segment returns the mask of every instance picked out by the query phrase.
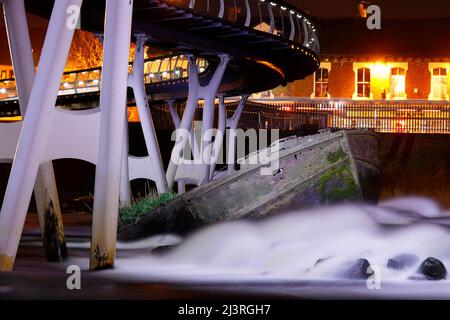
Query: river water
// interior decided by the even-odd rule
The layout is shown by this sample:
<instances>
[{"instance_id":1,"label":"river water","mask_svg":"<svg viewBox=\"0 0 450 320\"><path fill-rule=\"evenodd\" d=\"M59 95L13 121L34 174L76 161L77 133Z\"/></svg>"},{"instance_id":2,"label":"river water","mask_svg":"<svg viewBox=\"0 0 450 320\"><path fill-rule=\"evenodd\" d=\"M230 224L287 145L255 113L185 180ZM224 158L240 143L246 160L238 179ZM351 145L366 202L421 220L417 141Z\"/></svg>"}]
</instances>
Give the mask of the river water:
<instances>
[{"instance_id":1,"label":"river water","mask_svg":"<svg viewBox=\"0 0 450 320\"><path fill-rule=\"evenodd\" d=\"M257 295L304 298L390 298L445 299L450 298L450 284L448 280L427 280L418 270L422 261L430 257L438 259L449 269L450 265L450 212L442 211L437 204L428 199L410 197L381 202L378 206L358 205L342 205L282 214L258 221L239 221L219 224L205 228L183 239L173 235L156 236L136 242L118 244L118 256L115 269L98 273L101 278L139 283L165 283L214 292L252 296ZM366 259L372 270L360 269L368 273L367 277L354 278L354 266L358 259ZM401 270L388 267L388 260L409 257ZM70 260L87 270L87 257L75 257ZM71 248L88 248L88 243L70 243Z\"/></svg>"}]
</instances>

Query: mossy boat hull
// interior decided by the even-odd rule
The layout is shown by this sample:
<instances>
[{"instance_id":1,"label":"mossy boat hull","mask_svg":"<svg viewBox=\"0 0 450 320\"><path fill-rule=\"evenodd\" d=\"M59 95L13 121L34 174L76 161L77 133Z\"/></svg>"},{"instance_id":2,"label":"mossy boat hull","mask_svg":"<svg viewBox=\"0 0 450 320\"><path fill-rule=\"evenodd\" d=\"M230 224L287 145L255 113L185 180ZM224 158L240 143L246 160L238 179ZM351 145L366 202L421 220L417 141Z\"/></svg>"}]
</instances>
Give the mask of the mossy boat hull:
<instances>
[{"instance_id":1,"label":"mossy boat hull","mask_svg":"<svg viewBox=\"0 0 450 320\"><path fill-rule=\"evenodd\" d=\"M240 169L232 175L216 180L188 192L150 213L134 224L126 226L119 231L119 237L123 239L133 239L157 233L171 232L182 233L202 225L241 218L254 218L289 210L348 201L356 201L377 202L381 172L378 160L378 138L372 131L353 131L325 132L312 136L279 140L279 165L268 175L261 174L261 168L269 166L247 163L266 149L250 155L245 160L240 160Z\"/></svg>"}]
</instances>

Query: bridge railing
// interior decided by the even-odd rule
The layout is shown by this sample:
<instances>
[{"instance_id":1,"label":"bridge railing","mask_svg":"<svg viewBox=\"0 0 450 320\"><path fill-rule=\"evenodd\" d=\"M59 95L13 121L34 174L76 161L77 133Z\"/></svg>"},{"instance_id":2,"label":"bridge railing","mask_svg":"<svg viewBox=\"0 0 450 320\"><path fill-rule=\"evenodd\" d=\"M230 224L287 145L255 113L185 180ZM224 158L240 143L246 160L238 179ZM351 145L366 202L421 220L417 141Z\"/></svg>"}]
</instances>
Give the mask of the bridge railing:
<instances>
[{"instance_id":1,"label":"bridge railing","mask_svg":"<svg viewBox=\"0 0 450 320\"><path fill-rule=\"evenodd\" d=\"M167 56L156 58L146 59L144 66L144 80L146 84L182 79L188 77L188 61L186 56L180 55L175 56ZM59 91L59 95L81 94L84 93L99 91L101 82L101 68L93 68L82 70L69 72L65 72L62 77ZM17 99L17 93L15 79L5 79L0 81L0 100ZM204 72L208 65L206 59L197 59L197 64L200 72ZM132 70L132 65L130 64L129 69Z\"/></svg>"},{"instance_id":2,"label":"bridge railing","mask_svg":"<svg viewBox=\"0 0 450 320\"><path fill-rule=\"evenodd\" d=\"M337 129L370 129L378 132L401 133L427 133L450 134L450 101L407 100L399 101L376 100L370 101L338 100L294 99L256 99L249 102L265 105L274 117L283 118L285 124L294 121L299 117L303 117L305 113L320 115L327 114L325 127Z\"/></svg>"},{"instance_id":3,"label":"bridge railing","mask_svg":"<svg viewBox=\"0 0 450 320\"><path fill-rule=\"evenodd\" d=\"M320 51L316 27L310 18L302 11L292 6L281 1L259 0L164 0L169 4L183 8L205 16L226 21L244 28L248 28L271 34L282 38L303 46L307 47L317 53Z\"/></svg>"}]
</instances>

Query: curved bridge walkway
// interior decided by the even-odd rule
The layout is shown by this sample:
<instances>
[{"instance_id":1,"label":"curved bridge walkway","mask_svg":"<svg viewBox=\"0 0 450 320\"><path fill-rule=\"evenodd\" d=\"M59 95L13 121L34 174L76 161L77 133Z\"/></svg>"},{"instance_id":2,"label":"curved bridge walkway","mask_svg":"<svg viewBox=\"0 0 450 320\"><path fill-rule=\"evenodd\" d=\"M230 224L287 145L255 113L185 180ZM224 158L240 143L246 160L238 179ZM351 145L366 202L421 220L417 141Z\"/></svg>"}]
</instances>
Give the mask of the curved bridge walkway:
<instances>
[{"instance_id":1,"label":"curved bridge walkway","mask_svg":"<svg viewBox=\"0 0 450 320\"><path fill-rule=\"evenodd\" d=\"M10 176L0 215L0 270L12 270L31 196L34 190L37 203L44 244L48 260L61 260L67 253L55 180L51 160L63 158L77 158L96 164L95 191L90 263L90 269L108 268L114 265L118 210L120 204L128 204L131 200L129 179L146 178L154 180L159 192L170 191L177 181L181 190L186 180L199 186L211 180L215 161L214 151L223 142L212 135L215 99L219 98L222 106L219 110L219 132L227 126L234 130L249 93L267 89L307 76L316 70L320 64L318 40L313 22L300 10L281 3L258 0L149 0L109 0L105 1L91 0L27 0L25 5L23 0L0 0L3 5L10 49L20 107L24 120L0 125L0 159L13 162ZM180 115L171 109L176 129L176 141L169 167L164 170L147 98L144 68L144 44L154 45L187 57L187 77L184 82L187 99L184 113ZM78 79L73 88L71 81L61 81L74 31L81 16L82 28L95 32L103 32L104 52L101 78L89 82L90 89L100 84L100 104L98 108L75 111L62 110L55 107L60 91L77 90L86 82ZM149 156L134 159L128 155L128 134L126 128L126 111L127 87L131 88L136 102ZM201 163L190 170L183 170L180 160L191 133L193 118L199 99L203 100ZM37 72L35 72L25 11L50 19ZM224 95L243 95L234 117L226 119L223 103ZM136 43L136 56L130 73L128 58L131 37ZM197 57L209 61L203 77L197 64ZM163 87L170 93L181 84L176 82ZM179 172L192 172L185 176L180 176Z\"/></svg>"}]
</instances>

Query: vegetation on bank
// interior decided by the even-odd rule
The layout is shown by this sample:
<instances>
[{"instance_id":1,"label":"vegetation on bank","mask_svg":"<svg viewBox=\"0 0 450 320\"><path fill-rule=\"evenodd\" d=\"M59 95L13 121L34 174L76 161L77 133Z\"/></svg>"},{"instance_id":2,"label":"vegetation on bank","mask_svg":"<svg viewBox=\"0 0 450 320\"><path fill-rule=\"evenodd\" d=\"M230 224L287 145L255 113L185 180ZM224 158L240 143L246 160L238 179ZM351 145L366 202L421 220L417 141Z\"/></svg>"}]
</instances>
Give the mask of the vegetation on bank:
<instances>
[{"instance_id":1,"label":"vegetation on bank","mask_svg":"<svg viewBox=\"0 0 450 320\"><path fill-rule=\"evenodd\" d=\"M125 226L131 224L136 223L139 219L148 214L155 209L162 206L176 198L177 194L169 192L167 193L163 193L159 195L155 194L149 194L145 197L141 198L137 200L129 206L122 207L119 211L119 230Z\"/></svg>"}]
</instances>

